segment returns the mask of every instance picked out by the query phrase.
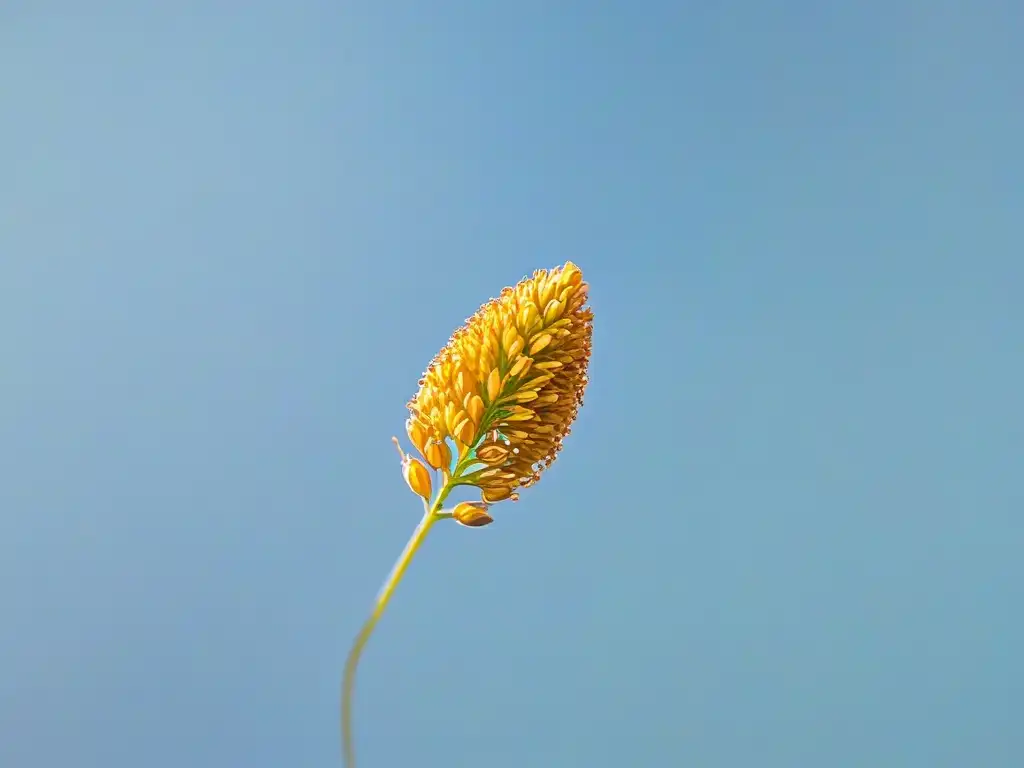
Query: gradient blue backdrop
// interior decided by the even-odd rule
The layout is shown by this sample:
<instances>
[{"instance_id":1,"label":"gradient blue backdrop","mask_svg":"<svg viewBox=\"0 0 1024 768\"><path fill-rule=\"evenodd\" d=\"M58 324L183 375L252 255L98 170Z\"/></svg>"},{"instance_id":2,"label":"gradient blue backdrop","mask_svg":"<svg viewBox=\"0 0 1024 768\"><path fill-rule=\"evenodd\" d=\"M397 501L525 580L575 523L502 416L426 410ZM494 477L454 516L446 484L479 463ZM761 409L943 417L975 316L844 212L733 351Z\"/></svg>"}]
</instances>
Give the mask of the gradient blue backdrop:
<instances>
[{"instance_id":1,"label":"gradient blue backdrop","mask_svg":"<svg viewBox=\"0 0 1024 768\"><path fill-rule=\"evenodd\" d=\"M356 716L361 766L1018 766L1024 763L1024 549L1022 443L1024 235L1023 13L1018 2L709 3L431 2L23 2L0 5L0 765L9 767L317 766L338 764L338 682L346 648L419 514L391 447L422 369L456 326L481 303L534 269L575 259L592 285L596 345L586 406L556 466L486 531L445 526L432 535L375 636L361 671Z\"/></svg>"}]
</instances>

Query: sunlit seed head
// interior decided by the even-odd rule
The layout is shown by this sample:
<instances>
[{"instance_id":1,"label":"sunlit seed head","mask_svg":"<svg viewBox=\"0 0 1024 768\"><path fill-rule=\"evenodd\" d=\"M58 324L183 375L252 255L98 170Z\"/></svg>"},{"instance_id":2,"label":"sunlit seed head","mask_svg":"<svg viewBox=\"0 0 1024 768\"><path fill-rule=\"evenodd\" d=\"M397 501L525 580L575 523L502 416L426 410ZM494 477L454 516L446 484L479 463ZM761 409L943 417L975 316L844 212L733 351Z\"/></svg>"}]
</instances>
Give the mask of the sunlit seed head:
<instances>
[{"instance_id":1,"label":"sunlit seed head","mask_svg":"<svg viewBox=\"0 0 1024 768\"><path fill-rule=\"evenodd\" d=\"M553 462L583 402L591 350L592 312L587 306L588 288L577 265L569 262L559 268L538 271L485 304L458 329L431 362L420 381L420 389L408 405L411 417L407 430L412 441L430 465L438 469L444 457L436 446L451 440L465 477L480 488L485 501L492 502L518 497L514 489L538 482L541 472ZM501 472L482 477L480 469L497 469Z\"/></svg>"}]
</instances>

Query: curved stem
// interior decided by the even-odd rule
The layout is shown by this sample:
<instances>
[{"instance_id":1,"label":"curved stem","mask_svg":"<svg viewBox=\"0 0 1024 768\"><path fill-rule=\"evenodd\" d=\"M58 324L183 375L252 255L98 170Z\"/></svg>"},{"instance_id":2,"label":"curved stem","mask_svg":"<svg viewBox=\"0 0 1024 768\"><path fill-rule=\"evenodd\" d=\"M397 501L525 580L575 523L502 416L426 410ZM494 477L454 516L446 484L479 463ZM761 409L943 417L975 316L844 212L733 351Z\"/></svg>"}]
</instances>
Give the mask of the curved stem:
<instances>
[{"instance_id":1,"label":"curved stem","mask_svg":"<svg viewBox=\"0 0 1024 768\"><path fill-rule=\"evenodd\" d=\"M343 752L346 766L354 768L355 762L352 728L352 698L354 687L356 670L363 650L385 610L393 594L417 551L425 539L430 529L436 521L443 518L432 509L427 509L422 519L415 530L380 591L371 614L356 637L345 664L342 688L342 722ZM435 502L435 508L439 508L440 504Z\"/></svg>"}]
</instances>

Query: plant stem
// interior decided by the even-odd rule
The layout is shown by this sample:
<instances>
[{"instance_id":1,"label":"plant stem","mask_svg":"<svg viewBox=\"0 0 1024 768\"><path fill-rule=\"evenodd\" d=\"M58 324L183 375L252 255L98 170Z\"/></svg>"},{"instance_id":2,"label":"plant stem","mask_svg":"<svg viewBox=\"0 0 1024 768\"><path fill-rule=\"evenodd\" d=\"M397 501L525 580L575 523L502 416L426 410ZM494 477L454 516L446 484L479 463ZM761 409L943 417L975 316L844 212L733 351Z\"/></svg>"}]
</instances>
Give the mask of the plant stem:
<instances>
[{"instance_id":1,"label":"plant stem","mask_svg":"<svg viewBox=\"0 0 1024 768\"><path fill-rule=\"evenodd\" d=\"M343 751L346 767L355 768L355 760L352 729L352 698L354 687L356 670L363 650L385 610L393 594L417 551L424 541L434 523L446 516L439 515L432 509L426 509L423 517L409 540L378 595L372 612L358 634L349 653L344 670L342 689L342 729ZM440 508L439 499L433 507Z\"/></svg>"}]
</instances>

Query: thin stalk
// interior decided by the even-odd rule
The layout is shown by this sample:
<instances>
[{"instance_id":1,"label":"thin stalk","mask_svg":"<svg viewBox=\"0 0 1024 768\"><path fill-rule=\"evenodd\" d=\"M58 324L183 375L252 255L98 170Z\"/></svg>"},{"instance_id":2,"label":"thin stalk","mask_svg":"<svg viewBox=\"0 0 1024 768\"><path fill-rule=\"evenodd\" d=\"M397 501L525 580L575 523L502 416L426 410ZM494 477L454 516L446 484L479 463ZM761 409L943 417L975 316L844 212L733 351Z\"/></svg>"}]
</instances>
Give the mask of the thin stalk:
<instances>
[{"instance_id":1,"label":"thin stalk","mask_svg":"<svg viewBox=\"0 0 1024 768\"><path fill-rule=\"evenodd\" d=\"M414 556L424 541L432 526L440 517L431 510L427 510L412 535L379 592L373 610L355 639L345 664L342 691L342 718L343 752L346 764L350 768L355 768L355 759L352 728L352 697L354 689L356 670L363 650L385 610L396 588L404 575Z\"/></svg>"},{"instance_id":2,"label":"thin stalk","mask_svg":"<svg viewBox=\"0 0 1024 768\"><path fill-rule=\"evenodd\" d=\"M343 673L341 718L344 765L350 768L355 768L355 760L352 724L352 703L356 672L361 655L377 624L384 613L391 598L416 553L425 540L431 528L437 521L453 518L452 512L442 510L443 503L456 486L469 458L467 455L456 467L454 472L446 481L431 505L424 500L424 514L378 594L373 610L356 637L349 652Z\"/></svg>"}]
</instances>

